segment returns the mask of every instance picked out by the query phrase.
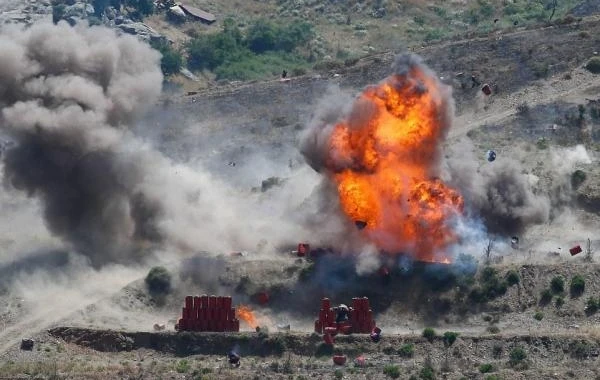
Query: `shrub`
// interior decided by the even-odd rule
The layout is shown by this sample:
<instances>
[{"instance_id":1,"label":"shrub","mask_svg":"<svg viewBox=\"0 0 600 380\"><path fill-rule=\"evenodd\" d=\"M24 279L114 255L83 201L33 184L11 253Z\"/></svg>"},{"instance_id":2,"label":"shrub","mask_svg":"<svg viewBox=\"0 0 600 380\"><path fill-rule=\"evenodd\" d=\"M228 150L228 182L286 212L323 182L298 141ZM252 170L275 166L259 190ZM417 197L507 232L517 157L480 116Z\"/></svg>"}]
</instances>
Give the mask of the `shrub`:
<instances>
[{"instance_id":1,"label":"shrub","mask_svg":"<svg viewBox=\"0 0 600 380\"><path fill-rule=\"evenodd\" d=\"M585 68L592 73L597 74L599 74L600 72L600 58L596 57L592 58L591 58L586 65Z\"/></svg>"},{"instance_id":2,"label":"shrub","mask_svg":"<svg viewBox=\"0 0 600 380\"><path fill-rule=\"evenodd\" d=\"M577 170L571 174L571 184L573 189L577 189L586 179L586 173L581 170Z\"/></svg>"},{"instance_id":3,"label":"shrub","mask_svg":"<svg viewBox=\"0 0 600 380\"><path fill-rule=\"evenodd\" d=\"M564 298L560 296L559 296L555 298L555 306L558 308L562 307L564 304Z\"/></svg>"},{"instance_id":4,"label":"shrub","mask_svg":"<svg viewBox=\"0 0 600 380\"><path fill-rule=\"evenodd\" d=\"M177 362L175 369L178 373L186 373L189 371L190 367L190 365L188 361L184 359Z\"/></svg>"},{"instance_id":5,"label":"shrub","mask_svg":"<svg viewBox=\"0 0 600 380\"><path fill-rule=\"evenodd\" d=\"M487 331L491 334L498 334L500 331L499 327L495 326L489 326L487 329Z\"/></svg>"},{"instance_id":6,"label":"shrub","mask_svg":"<svg viewBox=\"0 0 600 380\"><path fill-rule=\"evenodd\" d=\"M501 378L499 376L495 375L490 375L485 377L485 380L501 380Z\"/></svg>"},{"instance_id":7,"label":"shrub","mask_svg":"<svg viewBox=\"0 0 600 380\"><path fill-rule=\"evenodd\" d=\"M575 297L579 296L584 292L585 288L585 279L580 275L575 275L571 280L570 287L570 291L571 295Z\"/></svg>"},{"instance_id":8,"label":"shrub","mask_svg":"<svg viewBox=\"0 0 600 380\"><path fill-rule=\"evenodd\" d=\"M428 327L423 330L422 335L425 338L431 343L434 339L436 335L436 333L434 329Z\"/></svg>"},{"instance_id":9,"label":"shrub","mask_svg":"<svg viewBox=\"0 0 600 380\"><path fill-rule=\"evenodd\" d=\"M449 347L450 346L455 342L459 334L456 332L452 332L448 331L443 334L443 340L445 345Z\"/></svg>"},{"instance_id":10,"label":"shrub","mask_svg":"<svg viewBox=\"0 0 600 380\"><path fill-rule=\"evenodd\" d=\"M53 23L57 23L61 20L63 19L65 12L65 8L66 8L65 4L57 4L52 7L52 15Z\"/></svg>"},{"instance_id":11,"label":"shrub","mask_svg":"<svg viewBox=\"0 0 600 380\"><path fill-rule=\"evenodd\" d=\"M183 56L179 52L175 50L170 46L168 42L156 42L151 44L152 47L160 52L162 56L161 61L161 69L164 76L169 76L178 73L183 65Z\"/></svg>"},{"instance_id":12,"label":"shrub","mask_svg":"<svg viewBox=\"0 0 600 380\"><path fill-rule=\"evenodd\" d=\"M506 281L509 286L512 286L517 284L521 281L517 272L513 270L512 270L508 272L506 276Z\"/></svg>"},{"instance_id":13,"label":"shrub","mask_svg":"<svg viewBox=\"0 0 600 380\"><path fill-rule=\"evenodd\" d=\"M383 370L383 373L387 376L395 379L400 377L400 370L399 366L395 365L386 365Z\"/></svg>"},{"instance_id":14,"label":"shrub","mask_svg":"<svg viewBox=\"0 0 600 380\"><path fill-rule=\"evenodd\" d=\"M414 346L412 343L408 343L403 345L402 345L398 351L398 354L402 357L406 358L410 358L413 357L414 353Z\"/></svg>"},{"instance_id":15,"label":"shrub","mask_svg":"<svg viewBox=\"0 0 600 380\"><path fill-rule=\"evenodd\" d=\"M575 358L580 359L584 359L590 356L591 348L592 348L590 344L586 341L580 341L582 342L577 342L573 347L571 351L571 355Z\"/></svg>"},{"instance_id":16,"label":"shrub","mask_svg":"<svg viewBox=\"0 0 600 380\"><path fill-rule=\"evenodd\" d=\"M492 355L495 359L499 359L502 355L503 351L503 346L500 344L494 344L492 348Z\"/></svg>"},{"instance_id":17,"label":"shrub","mask_svg":"<svg viewBox=\"0 0 600 380\"><path fill-rule=\"evenodd\" d=\"M564 292L564 279L560 276L555 276L551 281L550 287L552 292L555 294L558 294Z\"/></svg>"},{"instance_id":18,"label":"shrub","mask_svg":"<svg viewBox=\"0 0 600 380\"><path fill-rule=\"evenodd\" d=\"M534 315L534 319L539 320L537 321L541 321L543 319L544 315L543 313L538 311Z\"/></svg>"},{"instance_id":19,"label":"shrub","mask_svg":"<svg viewBox=\"0 0 600 380\"><path fill-rule=\"evenodd\" d=\"M593 297L587 298L585 310L587 314L593 314L597 312L600 305L600 299L597 299Z\"/></svg>"},{"instance_id":20,"label":"shrub","mask_svg":"<svg viewBox=\"0 0 600 380\"><path fill-rule=\"evenodd\" d=\"M341 369L336 369L334 373L334 377L337 379L342 379L343 377L343 371L339 370Z\"/></svg>"},{"instance_id":21,"label":"shrub","mask_svg":"<svg viewBox=\"0 0 600 380\"><path fill-rule=\"evenodd\" d=\"M146 284L150 293L155 295L164 294L168 294L171 289L171 275L166 268L159 266L151 268L145 279Z\"/></svg>"},{"instance_id":22,"label":"shrub","mask_svg":"<svg viewBox=\"0 0 600 380\"><path fill-rule=\"evenodd\" d=\"M552 299L553 296L551 290L549 289L545 289L541 292L540 297L540 303L541 305L545 305L549 303Z\"/></svg>"},{"instance_id":23,"label":"shrub","mask_svg":"<svg viewBox=\"0 0 600 380\"><path fill-rule=\"evenodd\" d=\"M494 370L493 365L489 363L487 363L479 366L479 371L482 373L486 373L493 372Z\"/></svg>"},{"instance_id":24,"label":"shrub","mask_svg":"<svg viewBox=\"0 0 600 380\"><path fill-rule=\"evenodd\" d=\"M426 365L426 366L423 367L420 372L419 377L424 380L434 380L435 378L435 374L433 368L430 368L432 367Z\"/></svg>"},{"instance_id":25,"label":"shrub","mask_svg":"<svg viewBox=\"0 0 600 380\"><path fill-rule=\"evenodd\" d=\"M524 349L519 347L516 347L511 350L509 354L509 365L514 366L523 362L527 357L527 355Z\"/></svg>"}]
</instances>

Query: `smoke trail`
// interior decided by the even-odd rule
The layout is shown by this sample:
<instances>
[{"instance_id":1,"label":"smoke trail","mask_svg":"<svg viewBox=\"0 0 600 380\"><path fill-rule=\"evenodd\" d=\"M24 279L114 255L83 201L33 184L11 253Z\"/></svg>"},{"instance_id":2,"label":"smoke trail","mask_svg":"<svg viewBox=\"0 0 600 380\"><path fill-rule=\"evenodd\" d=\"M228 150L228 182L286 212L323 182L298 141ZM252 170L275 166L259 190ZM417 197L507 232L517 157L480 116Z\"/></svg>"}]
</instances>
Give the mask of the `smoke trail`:
<instances>
[{"instance_id":1,"label":"smoke trail","mask_svg":"<svg viewBox=\"0 0 600 380\"><path fill-rule=\"evenodd\" d=\"M71 26L60 24L38 24L28 28L6 26L0 32L0 129L17 143L3 155L5 185L38 197L43 201L43 211L48 230L68 241L79 251L90 257L93 264L98 265L107 260L124 261L129 257L125 254L146 244L162 240L154 223L162 211L156 200L149 198L139 186L148 171L138 155L126 149L127 128L146 108L154 103L160 93L162 77L159 68L159 54L131 36L118 36L112 31L102 27Z\"/></svg>"}]
</instances>

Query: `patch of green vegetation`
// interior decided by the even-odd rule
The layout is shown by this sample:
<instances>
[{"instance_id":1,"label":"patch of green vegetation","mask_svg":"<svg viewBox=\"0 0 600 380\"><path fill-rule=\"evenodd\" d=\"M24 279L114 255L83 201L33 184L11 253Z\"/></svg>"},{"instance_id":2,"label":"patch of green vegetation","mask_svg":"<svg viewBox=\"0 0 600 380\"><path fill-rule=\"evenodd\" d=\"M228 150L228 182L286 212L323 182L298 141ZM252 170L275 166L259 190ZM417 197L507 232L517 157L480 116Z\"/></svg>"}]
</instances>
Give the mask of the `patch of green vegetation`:
<instances>
[{"instance_id":1,"label":"patch of green vegetation","mask_svg":"<svg viewBox=\"0 0 600 380\"><path fill-rule=\"evenodd\" d=\"M564 298L561 296L557 296L555 299L555 306L558 308L562 307L564 304Z\"/></svg>"},{"instance_id":2,"label":"patch of green vegetation","mask_svg":"<svg viewBox=\"0 0 600 380\"><path fill-rule=\"evenodd\" d=\"M414 356L414 344L410 343L409 343L402 345L398 351L398 354L402 357L406 358L410 358Z\"/></svg>"},{"instance_id":3,"label":"patch of green vegetation","mask_svg":"<svg viewBox=\"0 0 600 380\"><path fill-rule=\"evenodd\" d=\"M317 347L315 354L316 357L329 356L333 355L333 347L332 345L328 345L324 343L320 343Z\"/></svg>"},{"instance_id":4,"label":"patch of green vegetation","mask_svg":"<svg viewBox=\"0 0 600 380\"><path fill-rule=\"evenodd\" d=\"M541 321L544 317L544 314L541 312L539 311L534 314L534 319L539 320L537 321Z\"/></svg>"},{"instance_id":5,"label":"patch of green vegetation","mask_svg":"<svg viewBox=\"0 0 600 380\"><path fill-rule=\"evenodd\" d=\"M576 343L572 346L571 351L572 358L573 357L580 360L585 359L589 357L592 350L592 346L589 342L585 341L581 341Z\"/></svg>"},{"instance_id":6,"label":"patch of green vegetation","mask_svg":"<svg viewBox=\"0 0 600 380\"><path fill-rule=\"evenodd\" d=\"M586 180L586 175L584 171L580 170L577 170L572 173L571 178L571 184L573 189L578 189L581 184Z\"/></svg>"},{"instance_id":7,"label":"patch of green vegetation","mask_svg":"<svg viewBox=\"0 0 600 380\"><path fill-rule=\"evenodd\" d=\"M338 369L337 368L334 372L334 377L339 380L341 380L342 379L344 375L342 370Z\"/></svg>"},{"instance_id":8,"label":"patch of green vegetation","mask_svg":"<svg viewBox=\"0 0 600 380\"><path fill-rule=\"evenodd\" d=\"M600 307L600 298L590 297L589 297L586 302L585 312L589 315L594 314L597 312Z\"/></svg>"},{"instance_id":9,"label":"patch of green vegetation","mask_svg":"<svg viewBox=\"0 0 600 380\"><path fill-rule=\"evenodd\" d=\"M419 374L419 378L423 380L434 380L435 378L435 373L432 367L425 365L421 370Z\"/></svg>"},{"instance_id":10,"label":"patch of green vegetation","mask_svg":"<svg viewBox=\"0 0 600 380\"><path fill-rule=\"evenodd\" d=\"M552 299L553 295L551 290L547 288L546 287L540 294L540 305L547 305Z\"/></svg>"},{"instance_id":11,"label":"patch of green vegetation","mask_svg":"<svg viewBox=\"0 0 600 380\"><path fill-rule=\"evenodd\" d=\"M399 366L395 365L386 365L383 370L383 373L387 376L391 378L396 379L400 377L400 370Z\"/></svg>"},{"instance_id":12,"label":"patch of green vegetation","mask_svg":"<svg viewBox=\"0 0 600 380\"><path fill-rule=\"evenodd\" d=\"M499 327L495 326L489 326L486 330L491 334L498 334L500 331Z\"/></svg>"},{"instance_id":13,"label":"patch of green vegetation","mask_svg":"<svg viewBox=\"0 0 600 380\"><path fill-rule=\"evenodd\" d=\"M164 76L169 76L178 73L183 66L184 60L182 54L178 51L172 48L168 42L161 41L163 42L152 42L151 45L152 47L160 52L162 56L161 59L161 69Z\"/></svg>"},{"instance_id":14,"label":"patch of green vegetation","mask_svg":"<svg viewBox=\"0 0 600 380\"><path fill-rule=\"evenodd\" d=\"M564 278L561 276L556 276L551 279L550 287L551 291L555 294L560 294L564 292Z\"/></svg>"},{"instance_id":15,"label":"patch of green vegetation","mask_svg":"<svg viewBox=\"0 0 600 380\"><path fill-rule=\"evenodd\" d=\"M178 361L175 367L176 372L181 373L186 373L189 371L190 367L190 365L188 361L184 359L179 361Z\"/></svg>"},{"instance_id":16,"label":"patch of green vegetation","mask_svg":"<svg viewBox=\"0 0 600 380\"><path fill-rule=\"evenodd\" d=\"M480 286L473 289L469 295L469 297L473 302L484 303L494 299L505 294L509 285L506 280L501 280L498 275L498 272L493 268L487 265L483 270L480 276Z\"/></svg>"},{"instance_id":17,"label":"patch of green vegetation","mask_svg":"<svg viewBox=\"0 0 600 380\"><path fill-rule=\"evenodd\" d=\"M578 297L582 295L585 289L585 280L583 276L579 275L575 275L571 280L570 285L570 293L572 297Z\"/></svg>"},{"instance_id":18,"label":"patch of green vegetation","mask_svg":"<svg viewBox=\"0 0 600 380\"><path fill-rule=\"evenodd\" d=\"M527 357L527 355L524 349L520 347L515 347L510 351L509 356L509 364L513 367L519 366L519 365L523 364Z\"/></svg>"},{"instance_id":19,"label":"patch of green vegetation","mask_svg":"<svg viewBox=\"0 0 600 380\"><path fill-rule=\"evenodd\" d=\"M429 327L423 330L422 335L425 338L431 343L435 339L436 333L434 329Z\"/></svg>"},{"instance_id":20,"label":"patch of green vegetation","mask_svg":"<svg viewBox=\"0 0 600 380\"><path fill-rule=\"evenodd\" d=\"M171 275L167 269L161 266L152 267L145 279L146 286L151 294L156 295L161 295L168 294L171 290Z\"/></svg>"},{"instance_id":21,"label":"patch of green vegetation","mask_svg":"<svg viewBox=\"0 0 600 380\"><path fill-rule=\"evenodd\" d=\"M255 20L244 35L233 19L225 19L222 31L216 33L201 35L187 43L188 61L189 67L196 70L207 69L212 70L216 75L218 79L228 79L247 80L279 75L283 69L294 70L308 65L308 58L301 56L298 52L299 48L306 45L314 36L313 26L307 22L296 20L287 24L277 23L264 19Z\"/></svg>"},{"instance_id":22,"label":"patch of green vegetation","mask_svg":"<svg viewBox=\"0 0 600 380\"><path fill-rule=\"evenodd\" d=\"M592 57L585 66L585 68L589 71L594 74L600 74L600 58L598 57Z\"/></svg>"},{"instance_id":23,"label":"patch of green vegetation","mask_svg":"<svg viewBox=\"0 0 600 380\"><path fill-rule=\"evenodd\" d=\"M518 273L514 270L509 270L511 271L507 272L505 279L506 279L506 283L510 286L512 286L517 284L521 281L520 280Z\"/></svg>"},{"instance_id":24,"label":"patch of green vegetation","mask_svg":"<svg viewBox=\"0 0 600 380\"><path fill-rule=\"evenodd\" d=\"M537 140L536 145L537 149L542 150L544 150L548 148L548 140L544 138L541 138Z\"/></svg>"},{"instance_id":25,"label":"patch of green vegetation","mask_svg":"<svg viewBox=\"0 0 600 380\"><path fill-rule=\"evenodd\" d=\"M494 368L492 364L488 363L487 363L479 366L479 371L482 373L489 373L494 371Z\"/></svg>"},{"instance_id":26,"label":"patch of green vegetation","mask_svg":"<svg viewBox=\"0 0 600 380\"><path fill-rule=\"evenodd\" d=\"M455 332L448 331L443 334L443 341L445 346L449 347L453 345L453 344L456 340L459 334L456 332Z\"/></svg>"}]
</instances>

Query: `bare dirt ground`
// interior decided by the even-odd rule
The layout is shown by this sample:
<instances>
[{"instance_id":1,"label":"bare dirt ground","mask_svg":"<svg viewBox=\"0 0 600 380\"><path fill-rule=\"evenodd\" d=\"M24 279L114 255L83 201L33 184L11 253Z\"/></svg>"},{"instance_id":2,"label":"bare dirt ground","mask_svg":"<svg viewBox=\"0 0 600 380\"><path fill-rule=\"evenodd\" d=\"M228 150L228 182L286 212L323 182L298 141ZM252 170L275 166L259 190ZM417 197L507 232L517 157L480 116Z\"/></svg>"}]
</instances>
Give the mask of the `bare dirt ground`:
<instances>
[{"instance_id":1,"label":"bare dirt ground","mask_svg":"<svg viewBox=\"0 0 600 380\"><path fill-rule=\"evenodd\" d=\"M500 283L514 270L520 281L482 302L473 291L492 286L482 277L483 266L469 279L438 268L393 273L387 283L377 276L356 279L351 288L336 289L334 283L317 276L321 267L282 252L281 260L264 260L252 257L221 257L210 263L216 276L207 279L181 277L171 298L161 303L149 296L140 278L145 274L140 270L123 271L110 288L104 286L101 274L89 281L88 298L70 301L66 286L37 305L22 296L0 292L0 378L104 379L109 378L230 379L372 379L397 378L498 379L598 379L598 352L600 345L599 315L587 308L588 298L600 296L600 264L586 262L582 256L570 257L567 249L589 237L597 247L599 216L576 207L569 216L531 229L522 239L522 246L493 265ZM276 140L289 143L281 148L283 166L297 154L289 150L304 112L314 107L317 98L331 83L351 82L352 74L341 78L299 79L309 85L274 89L270 84L245 85L175 100L178 107L162 132L162 148L175 157L188 149L174 149L195 136L226 162L239 153L239 141L256 148ZM526 104L535 116L548 111L538 107L561 102L573 107L597 96L600 78L582 69L583 57L555 69L546 79L507 80L506 90L485 98L477 88L460 91L460 82L455 89L459 112L449 136L448 146L467 138L483 152L493 146L501 156L517 155L525 166L552 165L551 149L540 149L535 145L540 137L551 139L553 134L522 136L519 105ZM269 333L258 334L245 324L241 334L179 334L172 331L184 295L191 289L198 293L233 294L235 303L249 303L255 309L260 325L268 327ZM335 293L334 302L348 302L351 296L368 295L384 335L377 345L364 335L339 337L332 351L321 344L321 337L310 334L321 295ZM238 140L214 147L223 128L240 128ZM237 345L242 353L242 367L230 368L224 355ZM582 294L570 293L570 282L577 274L583 277L586 286ZM564 279L564 290L551 291L549 300L542 296L556 276ZM356 70L374 77L384 70L380 61ZM253 298L258 291L269 291L272 299L266 307L260 307ZM523 40L540 37L543 32L532 30L505 37ZM19 350L20 339L28 336L36 340L33 351ZM340 367L332 365L332 353L347 354L349 363ZM434 327L439 335L430 341L420 336L424 327ZM452 345L439 336L448 330L460 333ZM209 132L204 131L202 118L218 114ZM167 323L168 332L152 333L154 322ZM278 323L291 323L291 333L277 332ZM258 132L270 131L259 141L249 140ZM284 130L275 130L271 124L285 120ZM261 100L271 97L277 104L276 110ZM363 355L366 366L355 365L352 360ZM570 237L575 228L582 229L574 242ZM474 69L493 71L486 62ZM483 39L469 43L490 44L494 39ZM437 52L452 48L456 42L438 48ZM596 146L594 141L585 145L592 153ZM589 26L597 29L597 20L590 19ZM355 90L365 85L359 81L351 87ZM243 96L256 90L254 100ZM184 121L188 129L179 129L179 121ZM581 32L575 28L568 32L576 35ZM548 245L530 245L541 240ZM525 155L520 148L531 146ZM80 327L66 330L59 326Z\"/></svg>"}]
</instances>

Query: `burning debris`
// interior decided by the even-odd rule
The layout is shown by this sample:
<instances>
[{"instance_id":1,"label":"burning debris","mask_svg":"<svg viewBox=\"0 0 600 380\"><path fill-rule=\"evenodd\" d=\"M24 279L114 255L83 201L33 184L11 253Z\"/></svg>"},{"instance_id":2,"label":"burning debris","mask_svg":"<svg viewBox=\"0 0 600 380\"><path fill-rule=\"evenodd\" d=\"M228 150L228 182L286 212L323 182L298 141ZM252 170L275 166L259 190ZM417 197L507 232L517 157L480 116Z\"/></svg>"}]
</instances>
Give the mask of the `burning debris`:
<instances>
[{"instance_id":1,"label":"burning debris","mask_svg":"<svg viewBox=\"0 0 600 380\"><path fill-rule=\"evenodd\" d=\"M461 215L464 201L457 191L444 184L439 178L441 145L450 126L452 107L449 87L445 85L414 55L398 56L393 66L394 73L378 85L369 87L356 100L350 112L334 124L318 124L304 140L303 152L314 169L325 173L336 185L342 210L368 240L376 244L379 249L393 254L406 252L423 261L438 261L447 256L446 249L457 240L457 236L450 226L452 219Z\"/></svg>"},{"instance_id":2,"label":"burning debris","mask_svg":"<svg viewBox=\"0 0 600 380\"><path fill-rule=\"evenodd\" d=\"M372 317L373 313L370 307L368 298L365 297L361 298L352 298L352 308L342 304L336 308L332 308L329 298L323 298L321 302L321 308L319 312L319 319L315 321L315 332L320 333L324 333L326 343L339 332L344 334L357 333L369 334L376 325ZM327 338L328 334L331 337Z\"/></svg>"},{"instance_id":3,"label":"burning debris","mask_svg":"<svg viewBox=\"0 0 600 380\"><path fill-rule=\"evenodd\" d=\"M237 312L237 317L241 320L248 324L251 328L255 329L258 327L258 323L253 311L252 311L250 307L246 305L238 305Z\"/></svg>"}]
</instances>

